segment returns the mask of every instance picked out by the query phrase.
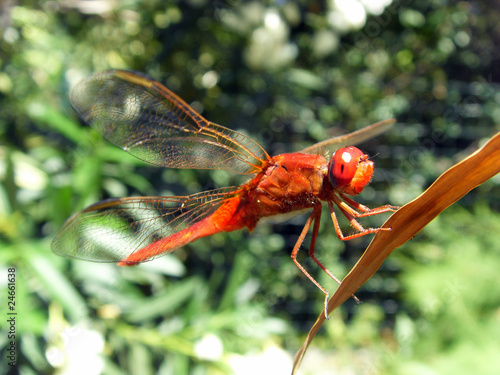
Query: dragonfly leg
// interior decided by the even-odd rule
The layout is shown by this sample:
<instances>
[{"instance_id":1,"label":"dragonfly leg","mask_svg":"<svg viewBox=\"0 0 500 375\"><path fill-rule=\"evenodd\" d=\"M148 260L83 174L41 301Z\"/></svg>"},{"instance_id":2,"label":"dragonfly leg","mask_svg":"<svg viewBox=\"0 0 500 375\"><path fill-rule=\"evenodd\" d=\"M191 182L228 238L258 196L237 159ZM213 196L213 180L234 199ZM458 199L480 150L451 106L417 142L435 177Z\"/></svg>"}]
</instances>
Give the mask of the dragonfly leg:
<instances>
[{"instance_id":1,"label":"dragonfly leg","mask_svg":"<svg viewBox=\"0 0 500 375\"><path fill-rule=\"evenodd\" d=\"M295 264L310 280L314 284L325 294L325 318L329 319L328 315L327 306L329 295L326 289L321 286L309 273L297 260L297 256L299 249L305 238L308 232L311 225L315 220L319 222L319 218L321 215L321 205L319 204L314 207L313 211L307 220L301 233L296 243L295 244L291 254L291 258ZM313 230L313 238L311 242L314 244L316 240L317 234L317 230L314 232ZM315 224L314 228L317 226ZM325 267L321 266L323 269Z\"/></svg>"},{"instance_id":2,"label":"dragonfly leg","mask_svg":"<svg viewBox=\"0 0 500 375\"><path fill-rule=\"evenodd\" d=\"M371 215L360 214L354 209L348 205L339 198L334 195L333 201L339 208L343 214L349 221L351 225L355 228L358 233L351 235L346 236L343 234L339 224L334 210L333 204L330 200L328 203L329 209L335 229L337 235L339 239L345 241L364 236L365 235L382 231L390 231L390 228L370 228L366 229L355 219L358 217L370 216ZM390 211L388 210L384 211L381 212Z\"/></svg>"},{"instance_id":3,"label":"dragonfly leg","mask_svg":"<svg viewBox=\"0 0 500 375\"><path fill-rule=\"evenodd\" d=\"M320 223L321 215L321 211L314 222L313 230L309 250L309 255L313 260L323 271L340 285L341 281L335 276L316 258L315 254L315 250L316 240L318 235ZM360 303L359 299L353 294L352 296L358 304ZM328 300L328 295L327 298Z\"/></svg>"},{"instance_id":4,"label":"dragonfly leg","mask_svg":"<svg viewBox=\"0 0 500 375\"><path fill-rule=\"evenodd\" d=\"M344 194L339 192L340 197L345 201L344 205L346 206L350 205L353 209L353 214L356 218L376 215L382 213L389 212L393 212L397 211L400 207L390 205L386 205L374 208L370 208L355 201ZM356 211L357 210L361 211L361 213Z\"/></svg>"},{"instance_id":5,"label":"dragonfly leg","mask_svg":"<svg viewBox=\"0 0 500 375\"><path fill-rule=\"evenodd\" d=\"M296 259L299 249L305 238L313 222L314 223L311 241L310 243L309 254L316 264L333 279L339 284L342 282L337 278L325 267L322 264L315 256L315 245L319 230L321 213L321 205L314 206L313 211L307 220L301 233L292 251L291 257L296 265L325 295L325 318L329 320L328 311L328 306L329 294L326 289L321 286L305 269ZM353 298L359 303L359 299L353 295Z\"/></svg>"}]
</instances>

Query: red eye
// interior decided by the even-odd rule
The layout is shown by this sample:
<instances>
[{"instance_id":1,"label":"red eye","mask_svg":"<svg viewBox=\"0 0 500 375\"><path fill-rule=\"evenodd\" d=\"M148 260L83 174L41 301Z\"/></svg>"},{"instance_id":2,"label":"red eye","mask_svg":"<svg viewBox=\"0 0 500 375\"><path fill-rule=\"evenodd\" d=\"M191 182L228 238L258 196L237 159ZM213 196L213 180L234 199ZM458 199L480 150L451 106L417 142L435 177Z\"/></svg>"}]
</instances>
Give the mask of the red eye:
<instances>
[{"instance_id":1,"label":"red eye","mask_svg":"<svg viewBox=\"0 0 500 375\"><path fill-rule=\"evenodd\" d=\"M358 168L358 165L364 153L356 147L350 146L348 147L342 148L336 151L334 155L332 156L329 168L329 179L333 186L338 189L349 185L351 181L354 177Z\"/></svg>"},{"instance_id":2,"label":"red eye","mask_svg":"<svg viewBox=\"0 0 500 375\"><path fill-rule=\"evenodd\" d=\"M350 195L358 195L370 181L373 175L374 165L373 161L369 160L367 155L357 148L352 146L339 149L332 157L329 167L329 178L333 187L345 194Z\"/></svg>"}]
</instances>

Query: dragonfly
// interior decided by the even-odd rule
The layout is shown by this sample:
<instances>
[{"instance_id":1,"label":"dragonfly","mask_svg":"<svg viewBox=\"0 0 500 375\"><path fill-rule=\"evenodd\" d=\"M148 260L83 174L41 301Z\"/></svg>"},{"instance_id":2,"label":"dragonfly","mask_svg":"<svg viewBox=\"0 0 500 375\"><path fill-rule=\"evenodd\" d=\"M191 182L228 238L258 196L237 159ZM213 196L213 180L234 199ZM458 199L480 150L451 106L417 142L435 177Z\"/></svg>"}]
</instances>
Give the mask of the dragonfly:
<instances>
[{"instance_id":1,"label":"dragonfly","mask_svg":"<svg viewBox=\"0 0 500 375\"><path fill-rule=\"evenodd\" d=\"M223 232L228 232L245 228L252 231L262 218L308 209L312 210L291 252L292 261L325 295L325 306L330 294L297 260L298 251L312 226L309 254L313 261L336 282L341 283L315 256L315 246L319 230L323 202L327 203L337 237L344 241L387 230L391 228L364 228L356 219L397 210L395 206L387 205L370 209L349 197L358 195L371 180L375 163L358 148L347 145L362 142L387 130L395 123L394 119L382 121L352 133L320 142L297 153L286 153L272 157L255 141L243 134L206 120L182 99L160 83L140 73L120 70L114 70L94 74L77 84L70 94L71 104L80 117L107 140L138 158L156 166L171 168L212 169L224 170L252 177L242 186L220 188L185 196L172 196L112 198L93 204L69 218L57 232L52 242L52 248L55 253L63 256L98 262L115 262L121 266L132 266L172 252L200 238ZM343 235L334 209L336 205L355 230L355 234ZM327 161L326 155L332 147L338 148Z\"/></svg>"}]
</instances>

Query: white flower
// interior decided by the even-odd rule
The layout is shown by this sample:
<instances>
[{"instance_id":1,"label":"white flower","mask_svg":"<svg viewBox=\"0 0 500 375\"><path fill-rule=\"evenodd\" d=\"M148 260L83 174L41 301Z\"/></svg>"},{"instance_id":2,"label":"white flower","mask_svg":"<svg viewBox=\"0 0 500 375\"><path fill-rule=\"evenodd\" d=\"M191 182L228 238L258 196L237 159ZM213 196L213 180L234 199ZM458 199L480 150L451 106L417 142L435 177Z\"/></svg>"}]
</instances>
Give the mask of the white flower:
<instances>
[{"instance_id":1,"label":"white flower","mask_svg":"<svg viewBox=\"0 0 500 375\"><path fill-rule=\"evenodd\" d=\"M53 367L59 368L58 374L63 375L99 375L103 371L104 365L104 361L101 355L104 348L104 339L100 333L83 328L75 327L70 327L65 329L61 332L62 346L50 346L46 352L46 358Z\"/></svg>"},{"instance_id":2,"label":"white flower","mask_svg":"<svg viewBox=\"0 0 500 375\"><path fill-rule=\"evenodd\" d=\"M268 68L275 69L286 65L292 61L298 55L297 45L288 42L289 32L289 28L278 12L274 9L270 9L264 14L263 25L254 30L251 36L250 43L245 52L245 57L249 65L255 68Z\"/></svg>"},{"instance_id":3,"label":"white flower","mask_svg":"<svg viewBox=\"0 0 500 375\"><path fill-rule=\"evenodd\" d=\"M264 375L273 375L290 374L291 372L293 360L291 354L279 347L274 345L270 345L262 353L249 354L244 356L234 355L229 358L228 362L235 374L242 375L251 375L255 374Z\"/></svg>"},{"instance_id":4,"label":"white flower","mask_svg":"<svg viewBox=\"0 0 500 375\"><path fill-rule=\"evenodd\" d=\"M194 345L194 350L195 354L199 359L204 360L210 360L214 361L216 360L220 360L223 354L223 345L220 339L216 336L212 334L208 334L199 341Z\"/></svg>"}]
</instances>

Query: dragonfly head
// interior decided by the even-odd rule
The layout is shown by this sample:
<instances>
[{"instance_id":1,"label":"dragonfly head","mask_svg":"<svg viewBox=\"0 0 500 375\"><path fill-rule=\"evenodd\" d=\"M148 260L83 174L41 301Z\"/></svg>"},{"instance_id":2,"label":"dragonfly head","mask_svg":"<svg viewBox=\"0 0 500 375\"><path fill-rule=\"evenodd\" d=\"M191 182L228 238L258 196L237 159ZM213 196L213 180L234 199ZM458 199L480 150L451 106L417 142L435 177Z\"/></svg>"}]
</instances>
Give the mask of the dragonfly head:
<instances>
[{"instance_id":1,"label":"dragonfly head","mask_svg":"<svg viewBox=\"0 0 500 375\"><path fill-rule=\"evenodd\" d=\"M373 174L374 165L373 161L369 160L369 156L356 147L351 146L338 149L333 155L328 166L328 174L330 182L335 189L347 195L358 195L370 181Z\"/></svg>"}]
</instances>

